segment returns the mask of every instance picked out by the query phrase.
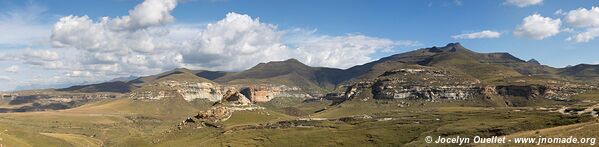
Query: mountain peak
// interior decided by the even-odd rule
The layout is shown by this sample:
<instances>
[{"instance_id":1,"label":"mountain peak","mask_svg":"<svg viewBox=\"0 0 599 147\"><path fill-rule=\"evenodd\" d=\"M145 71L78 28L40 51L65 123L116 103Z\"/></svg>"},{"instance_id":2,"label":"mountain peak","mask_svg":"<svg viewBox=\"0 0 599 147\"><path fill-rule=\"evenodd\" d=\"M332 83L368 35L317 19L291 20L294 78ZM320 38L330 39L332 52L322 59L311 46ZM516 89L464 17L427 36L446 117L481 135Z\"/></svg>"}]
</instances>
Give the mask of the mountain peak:
<instances>
[{"instance_id":1,"label":"mountain peak","mask_svg":"<svg viewBox=\"0 0 599 147\"><path fill-rule=\"evenodd\" d=\"M295 63L304 64L298 60L294 58L289 58L291 59L288 59L284 61L281 62L290 63Z\"/></svg>"},{"instance_id":2,"label":"mountain peak","mask_svg":"<svg viewBox=\"0 0 599 147\"><path fill-rule=\"evenodd\" d=\"M459 42L454 42L456 43L449 43L445 46L441 47L434 46L430 48L426 48L427 51L430 52L436 53L447 52L467 51L471 51L462 46Z\"/></svg>"},{"instance_id":3,"label":"mountain peak","mask_svg":"<svg viewBox=\"0 0 599 147\"><path fill-rule=\"evenodd\" d=\"M293 58L282 61L272 61L265 63L260 63L257 65L249 69L257 70L260 69L262 70L264 69L275 70L289 69L306 68L311 68L298 60Z\"/></svg>"},{"instance_id":4,"label":"mountain peak","mask_svg":"<svg viewBox=\"0 0 599 147\"><path fill-rule=\"evenodd\" d=\"M534 59L531 59L526 62L528 63L537 65L541 65L539 61L538 63L538 61Z\"/></svg>"},{"instance_id":5,"label":"mountain peak","mask_svg":"<svg viewBox=\"0 0 599 147\"><path fill-rule=\"evenodd\" d=\"M261 63L258 65L297 65L308 66L298 60L294 58L291 58L286 60L280 61L272 61L265 63Z\"/></svg>"},{"instance_id":6,"label":"mountain peak","mask_svg":"<svg viewBox=\"0 0 599 147\"><path fill-rule=\"evenodd\" d=\"M463 48L463 46L458 42L454 42L456 43L449 43L444 47L449 48L453 47L458 48Z\"/></svg>"}]
</instances>

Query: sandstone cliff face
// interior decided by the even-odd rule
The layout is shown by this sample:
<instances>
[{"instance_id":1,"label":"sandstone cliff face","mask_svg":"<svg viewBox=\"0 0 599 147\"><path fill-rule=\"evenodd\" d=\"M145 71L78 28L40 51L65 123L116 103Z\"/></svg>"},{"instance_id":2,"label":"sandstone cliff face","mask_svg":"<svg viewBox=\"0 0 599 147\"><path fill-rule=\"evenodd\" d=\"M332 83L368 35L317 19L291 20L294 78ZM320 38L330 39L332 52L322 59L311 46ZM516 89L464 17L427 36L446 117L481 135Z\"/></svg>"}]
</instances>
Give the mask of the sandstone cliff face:
<instances>
[{"instance_id":1,"label":"sandstone cliff face","mask_svg":"<svg viewBox=\"0 0 599 147\"><path fill-rule=\"evenodd\" d=\"M574 95L582 93L590 89L594 89L588 86L572 85L568 84L562 85L554 85L556 84L544 85L531 84L529 85L502 85L494 86L494 90L495 94L503 96L516 96L528 98L540 98L540 97L549 99L558 100L568 100L568 98Z\"/></svg>"},{"instance_id":2,"label":"sandstone cliff face","mask_svg":"<svg viewBox=\"0 0 599 147\"><path fill-rule=\"evenodd\" d=\"M356 97L358 93L363 92L371 92L373 99L426 99L430 100L443 99L460 100L464 100L469 98L475 96L481 95L480 88L476 86L458 85L434 86L405 85L399 85L391 84L384 82L378 81L374 83L363 82L347 87L346 92L341 96L344 98L351 99Z\"/></svg>"},{"instance_id":3,"label":"sandstone cliff face","mask_svg":"<svg viewBox=\"0 0 599 147\"><path fill-rule=\"evenodd\" d=\"M507 97L542 98L558 100L564 100L570 96L583 91L575 86L553 84L539 85L534 84L512 85L482 85L478 80L465 78L458 75L450 74L445 71L433 69L401 69L385 72L376 79L359 81L340 87L346 90L341 94L329 94L326 99L350 99L357 98L364 99L364 93L375 99L414 99L437 100L443 99L452 100L465 100L475 98L490 98L494 96Z\"/></svg>"},{"instance_id":4,"label":"sandstone cliff face","mask_svg":"<svg viewBox=\"0 0 599 147\"><path fill-rule=\"evenodd\" d=\"M382 85L376 85L372 88L373 98L378 99L430 99L434 100L439 99L465 100L478 94L479 90L477 87L473 86L456 85L452 86L387 86L380 84Z\"/></svg>"},{"instance_id":5,"label":"sandstone cliff face","mask_svg":"<svg viewBox=\"0 0 599 147\"><path fill-rule=\"evenodd\" d=\"M206 99L210 101L218 101L222 99L222 89L220 85L212 83L206 82L190 82L168 81L164 81L138 89L131 93L130 96L131 98L141 100L155 100L162 99L168 97L172 97L179 96L183 97L186 101L192 101L196 99Z\"/></svg>"},{"instance_id":6,"label":"sandstone cliff face","mask_svg":"<svg viewBox=\"0 0 599 147\"><path fill-rule=\"evenodd\" d=\"M301 92L301 89L297 87L291 87L284 85L278 85L262 84L260 85L253 85L246 87L241 88L240 92L248 98L253 102L256 103L267 102L277 97L287 97L306 98L311 97L310 95L305 93Z\"/></svg>"},{"instance_id":7,"label":"sandstone cliff face","mask_svg":"<svg viewBox=\"0 0 599 147\"><path fill-rule=\"evenodd\" d=\"M169 97L181 96L188 101L192 101L196 99L206 99L213 102L220 101L229 97L234 96L238 93L250 102L255 103L267 102L275 98L281 97L309 98L313 96L304 92L300 88L283 85L262 84L256 85L222 85L206 82L197 82L163 81L137 89L130 94L131 98L139 100L157 100Z\"/></svg>"},{"instance_id":8,"label":"sandstone cliff face","mask_svg":"<svg viewBox=\"0 0 599 147\"><path fill-rule=\"evenodd\" d=\"M429 68L411 68L409 69L403 69L393 70L385 72L375 79L357 82L346 87L343 97L350 99L356 97L356 95L362 92L370 92L373 99L427 99L429 100L442 99L463 100L476 95L480 95L480 88L472 85L479 84L478 80L466 77L459 74L453 74L444 70Z\"/></svg>"},{"instance_id":9,"label":"sandstone cliff face","mask_svg":"<svg viewBox=\"0 0 599 147\"><path fill-rule=\"evenodd\" d=\"M242 94L252 101L252 102L257 103L267 102L275 98L280 97L286 97L303 98L303 99L313 97L309 94L304 92L301 88L284 85L264 84L259 84L257 85L232 85L232 87L239 87L236 89L240 89L240 93Z\"/></svg>"},{"instance_id":10,"label":"sandstone cliff face","mask_svg":"<svg viewBox=\"0 0 599 147\"><path fill-rule=\"evenodd\" d=\"M222 94L220 86L216 84L204 82L205 83L188 83L186 82L182 84L178 83L172 83L170 86L174 87L177 91L177 92L181 94L185 100L189 101L193 101L194 99L203 98L207 99L210 101L218 101L222 98Z\"/></svg>"},{"instance_id":11,"label":"sandstone cliff face","mask_svg":"<svg viewBox=\"0 0 599 147\"><path fill-rule=\"evenodd\" d=\"M234 89L229 89L224 95L222 100L220 101L224 103L226 102L231 103L232 103L236 105L248 105L252 103L248 98Z\"/></svg>"},{"instance_id":12,"label":"sandstone cliff face","mask_svg":"<svg viewBox=\"0 0 599 147\"><path fill-rule=\"evenodd\" d=\"M556 85L496 85L455 85L433 86L392 84L392 82L378 81L373 83L369 82L361 82L346 86L346 90L340 97L348 99L356 98L356 95L362 92L371 92L373 99L422 99L435 100L439 99L460 100L464 100L478 97L489 98L492 96L513 97L538 98L544 98L558 100L564 100L572 95L585 91L576 87L564 87Z\"/></svg>"}]
</instances>

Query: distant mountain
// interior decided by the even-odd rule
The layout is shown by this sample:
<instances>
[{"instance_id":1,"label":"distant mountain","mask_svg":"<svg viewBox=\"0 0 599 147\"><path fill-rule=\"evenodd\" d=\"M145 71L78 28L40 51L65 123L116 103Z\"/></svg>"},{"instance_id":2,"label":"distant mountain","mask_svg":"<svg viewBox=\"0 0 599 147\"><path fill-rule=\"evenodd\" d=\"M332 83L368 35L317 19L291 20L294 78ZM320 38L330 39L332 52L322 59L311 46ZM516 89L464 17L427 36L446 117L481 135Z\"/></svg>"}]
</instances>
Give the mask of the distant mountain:
<instances>
[{"instance_id":1,"label":"distant mountain","mask_svg":"<svg viewBox=\"0 0 599 147\"><path fill-rule=\"evenodd\" d=\"M57 91L65 91L84 92L89 92L87 93L96 92L115 92L122 93L129 92L131 87L128 83L120 81L117 81L113 82L107 82L95 84L85 85L80 85L72 86L67 88L57 89Z\"/></svg>"},{"instance_id":2,"label":"distant mountain","mask_svg":"<svg viewBox=\"0 0 599 147\"><path fill-rule=\"evenodd\" d=\"M599 81L599 65L583 64L578 64L580 65L566 67L566 68L559 69L559 74L567 78L576 80L589 81L589 80L594 81Z\"/></svg>"},{"instance_id":3,"label":"distant mountain","mask_svg":"<svg viewBox=\"0 0 599 147\"><path fill-rule=\"evenodd\" d=\"M139 78L139 77L131 75L132 76L126 77L121 77L115 78L107 82L115 82L119 81L124 82L128 82L135 79Z\"/></svg>"},{"instance_id":4,"label":"distant mountain","mask_svg":"<svg viewBox=\"0 0 599 147\"><path fill-rule=\"evenodd\" d=\"M527 61L527 63L532 64L541 65L541 63L535 59L531 59Z\"/></svg>"},{"instance_id":5,"label":"distant mountain","mask_svg":"<svg viewBox=\"0 0 599 147\"><path fill-rule=\"evenodd\" d=\"M551 75L556 69L548 66L544 66L539 64L526 62L508 53L478 53L465 48L458 43L450 43L443 47L424 48L383 58L379 60L362 65L353 67L347 70L355 77L368 78L372 78L387 70L394 68L400 68L401 66L417 64L418 65L435 67L458 71L479 79L485 81L491 81L499 78L516 77L526 75Z\"/></svg>"},{"instance_id":6,"label":"distant mountain","mask_svg":"<svg viewBox=\"0 0 599 147\"><path fill-rule=\"evenodd\" d=\"M202 77L210 80L214 80L221 77L235 73L234 72L216 71L198 70L193 70L194 74L200 77Z\"/></svg>"},{"instance_id":7,"label":"distant mountain","mask_svg":"<svg viewBox=\"0 0 599 147\"><path fill-rule=\"evenodd\" d=\"M65 91L88 92L116 92L123 93L132 91L134 89L141 87L146 84L151 83L155 81L162 80L189 80L206 81L213 82L209 80L198 76L196 74L202 71L193 71L188 69L182 68L179 68L155 75L141 77L131 80L124 81L118 80L110 80L112 81L102 83L85 85L80 85L72 86L67 88L57 89L59 91Z\"/></svg>"},{"instance_id":8,"label":"distant mountain","mask_svg":"<svg viewBox=\"0 0 599 147\"><path fill-rule=\"evenodd\" d=\"M247 70L238 73L234 73L215 79L215 81L219 83L236 84L257 84L261 83L274 84L282 84L292 86L297 86L313 90L317 90L332 89L338 84L349 78L343 70L334 68L312 67L306 65L295 59L290 59L283 61L274 61L266 63L261 63Z\"/></svg>"},{"instance_id":9,"label":"distant mountain","mask_svg":"<svg viewBox=\"0 0 599 147\"><path fill-rule=\"evenodd\" d=\"M127 92L151 82L167 77L174 78L180 80L190 79L208 81L224 84L250 85L255 84L271 84L295 86L311 91L330 91L340 84L356 80L377 78L387 71L420 66L447 71L468 79L474 78L484 83L511 82L509 80L534 79L538 81L561 80L599 80L599 71L597 65L584 64L560 69L544 65L533 59L526 61L520 59L508 53L478 53L470 50L457 43L450 43L443 47L423 48L408 52L397 54L364 64L355 66L345 70L333 68L313 67L306 65L295 59L290 59L283 61L273 61L266 63L261 63L247 70L239 72L210 71L202 70L191 70L183 68L179 68L155 75L140 77L132 80L122 79L96 84L74 86L58 90L89 92Z\"/></svg>"}]
</instances>

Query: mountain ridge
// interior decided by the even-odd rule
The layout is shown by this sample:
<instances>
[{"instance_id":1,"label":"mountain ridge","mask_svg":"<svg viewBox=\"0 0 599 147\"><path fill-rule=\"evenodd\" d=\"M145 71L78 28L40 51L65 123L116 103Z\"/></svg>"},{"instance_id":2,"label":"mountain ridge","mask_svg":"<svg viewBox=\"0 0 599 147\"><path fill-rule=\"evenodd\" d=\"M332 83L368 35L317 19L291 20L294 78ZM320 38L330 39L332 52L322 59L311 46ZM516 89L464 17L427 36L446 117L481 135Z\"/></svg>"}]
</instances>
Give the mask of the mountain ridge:
<instances>
[{"instance_id":1,"label":"mountain ridge","mask_svg":"<svg viewBox=\"0 0 599 147\"><path fill-rule=\"evenodd\" d=\"M526 61L505 52L479 53L468 49L456 42L439 47L422 48L381 58L377 60L345 69L309 66L293 58L281 61L272 61L265 63L260 63L244 71L236 72L197 70L192 70L184 68L177 68L159 74L141 77L127 82L117 81L86 85L77 85L58 90L63 91L100 92L128 92L145 84L177 72L188 73L209 81L221 84L253 84L257 83L276 84L289 84L293 86L305 87L311 90L324 91L330 91L341 84L355 80L376 78L386 71L407 67L411 65L429 66L459 72L490 83L510 77L541 76L551 78L562 78L580 81L589 80L599 80L594 76L599 75L598 65L584 64L562 68L556 68L542 64L533 59ZM107 88L109 87L120 87L121 89Z\"/></svg>"}]
</instances>

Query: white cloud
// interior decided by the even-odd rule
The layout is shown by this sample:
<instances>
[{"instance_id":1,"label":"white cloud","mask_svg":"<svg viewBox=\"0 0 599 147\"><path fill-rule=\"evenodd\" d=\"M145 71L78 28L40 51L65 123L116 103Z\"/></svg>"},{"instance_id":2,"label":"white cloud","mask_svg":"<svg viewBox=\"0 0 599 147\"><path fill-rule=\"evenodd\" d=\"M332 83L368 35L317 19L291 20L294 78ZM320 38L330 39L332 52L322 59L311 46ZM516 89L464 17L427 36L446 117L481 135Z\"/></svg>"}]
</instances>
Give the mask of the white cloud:
<instances>
[{"instance_id":1,"label":"white cloud","mask_svg":"<svg viewBox=\"0 0 599 147\"><path fill-rule=\"evenodd\" d=\"M599 7L592 7L591 9L581 8L574 10L569 11L565 17L565 21L574 26L579 27L599 27Z\"/></svg>"},{"instance_id":2,"label":"white cloud","mask_svg":"<svg viewBox=\"0 0 599 147\"><path fill-rule=\"evenodd\" d=\"M66 76L73 77L88 77L92 75L89 71L84 71L74 70L76 71L71 71L71 72L66 74Z\"/></svg>"},{"instance_id":3,"label":"white cloud","mask_svg":"<svg viewBox=\"0 0 599 147\"><path fill-rule=\"evenodd\" d=\"M8 67L4 70L7 72L10 72L15 73L19 71L19 66L15 65L13 65Z\"/></svg>"},{"instance_id":4,"label":"white cloud","mask_svg":"<svg viewBox=\"0 0 599 147\"><path fill-rule=\"evenodd\" d=\"M451 36L452 38L457 39L472 39L489 38L499 38L501 35L501 33L495 31L489 30L483 30L483 31L471 33L462 34Z\"/></svg>"},{"instance_id":5,"label":"white cloud","mask_svg":"<svg viewBox=\"0 0 599 147\"><path fill-rule=\"evenodd\" d=\"M571 41L577 42L579 43L588 42L596 38L597 37L599 37L599 28L590 28L585 31L586 32L579 33L573 36L567 38L566 40Z\"/></svg>"},{"instance_id":6,"label":"white cloud","mask_svg":"<svg viewBox=\"0 0 599 147\"><path fill-rule=\"evenodd\" d=\"M24 58L25 60L30 59L36 59L44 61L54 61L59 60L59 55L57 52L46 50L33 50L27 49L27 50L23 55L21 58Z\"/></svg>"},{"instance_id":7,"label":"white cloud","mask_svg":"<svg viewBox=\"0 0 599 147\"><path fill-rule=\"evenodd\" d=\"M562 9L558 9L555 13L554 11L554 15L561 16L567 15L566 14Z\"/></svg>"},{"instance_id":8,"label":"white cloud","mask_svg":"<svg viewBox=\"0 0 599 147\"><path fill-rule=\"evenodd\" d=\"M382 51L390 49L400 44L388 39L372 37L362 35L348 34L350 35L338 36L307 36L305 40L299 42L294 46L297 46L295 58L309 65L316 66L346 68L371 61L372 60L368 55L372 54L378 51Z\"/></svg>"},{"instance_id":9,"label":"white cloud","mask_svg":"<svg viewBox=\"0 0 599 147\"><path fill-rule=\"evenodd\" d=\"M574 10L569 11L565 17L565 21L569 24L575 27L587 29L584 31L569 37L565 40L577 42L579 43L588 42L594 39L599 36L599 7L592 7L591 9L581 8Z\"/></svg>"},{"instance_id":10,"label":"white cloud","mask_svg":"<svg viewBox=\"0 0 599 147\"><path fill-rule=\"evenodd\" d=\"M11 81L12 79L12 78L5 76L0 75L0 81Z\"/></svg>"},{"instance_id":11,"label":"white cloud","mask_svg":"<svg viewBox=\"0 0 599 147\"><path fill-rule=\"evenodd\" d=\"M189 34L198 31L192 31L186 26L182 25L172 26L167 26L175 19L170 13L175 7L177 3L175 0L147 0L129 11L129 15L115 18L103 17L96 22L87 16L67 16L60 19L54 26L52 33L51 40L54 47L59 48L64 48L65 50L74 49L69 55L72 62L67 65L72 70L81 70L99 72L102 74L116 75L121 74L148 74L163 70L165 68L174 68L182 65L179 50L183 48L187 41L192 38ZM61 64L54 64L60 67Z\"/></svg>"},{"instance_id":12,"label":"white cloud","mask_svg":"<svg viewBox=\"0 0 599 147\"><path fill-rule=\"evenodd\" d=\"M215 70L243 70L262 62L292 58L296 58L312 66L321 66L345 68L350 66L367 62L373 60L368 56L378 51L385 51L397 46L416 46L421 44L416 41L404 40L395 42L387 39L352 34L340 36L317 35L314 31L306 31L301 29L289 30L279 30L276 25L261 22L258 18L253 18L248 15L233 13L229 13L221 20L207 25L203 28L192 29L188 27L159 26L144 28L137 30L110 30L111 25L105 21L111 18L104 18L99 22L95 22L87 17L70 16L62 18L55 26L52 37L57 47L74 48L85 58L75 61L80 63L78 70L91 70L116 74L137 71L141 73L150 73L169 68L182 66ZM290 36L297 36L303 39L284 40ZM195 35L183 32L195 32Z\"/></svg>"},{"instance_id":13,"label":"white cloud","mask_svg":"<svg viewBox=\"0 0 599 147\"><path fill-rule=\"evenodd\" d=\"M194 45L183 53L183 59L185 63L192 64L197 66L219 70L242 70L263 62L275 60L282 60L290 58L295 58L309 65L344 68L354 65L363 63L373 60L368 56L376 52L390 49L396 46L405 46L418 44L418 42L412 41L402 41L394 42L392 40L352 34L340 36L334 36L318 35L314 33L317 31L307 31L302 29L286 30L279 30L275 25L261 22L258 18L254 19L247 15L232 13L228 13L225 18L213 24L209 24L200 34L198 38L194 41Z\"/></svg>"},{"instance_id":14,"label":"white cloud","mask_svg":"<svg viewBox=\"0 0 599 147\"><path fill-rule=\"evenodd\" d=\"M253 18L248 15L233 13L229 13L221 20L208 24L204 27L193 25L167 24L175 19L169 14L177 3L161 2L147 0L130 11L128 16L123 16L116 18L103 17L97 22L86 16L67 16L60 19L54 26L51 37L54 47L74 50L67 53L79 58L69 57L71 61L55 63L57 67L67 67L71 70L90 71L92 75L107 74L117 75L138 74L153 74L166 69L183 66L185 67L215 70L243 70L262 62L292 58L296 58L313 66L321 66L345 68L354 65L371 61L369 55L378 51L389 50L397 46L412 46L421 45L416 41L405 40L396 42L386 39L352 34L340 36L317 35L314 31L306 31L302 29L280 30L276 25L262 22L257 18ZM290 36L301 36L302 40L286 40ZM74 73L67 73L71 75L78 75ZM152 11L147 13L141 12Z\"/></svg>"},{"instance_id":15,"label":"white cloud","mask_svg":"<svg viewBox=\"0 0 599 147\"><path fill-rule=\"evenodd\" d=\"M47 9L34 3L28 3L24 8L12 9L0 12L0 30L2 30L2 33L0 33L0 45L26 45L39 42L46 39L50 32L49 30L50 26L46 24L40 23L40 19L44 16L40 15Z\"/></svg>"},{"instance_id":16,"label":"white cloud","mask_svg":"<svg viewBox=\"0 0 599 147\"><path fill-rule=\"evenodd\" d=\"M240 70L252 66L256 63L289 58L288 48L281 41L282 33L278 31L275 25L260 22L259 19L253 19L249 16L235 13L228 13L225 18L215 23L208 24L193 42L192 46L184 51L183 58L184 62L202 67L224 70Z\"/></svg>"},{"instance_id":17,"label":"white cloud","mask_svg":"<svg viewBox=\"0 0 599 147\"><path fill-rule=\"evenodd\" d=\"M559 19L553 19L549 17L544 17L538 14L534 14L524 18L522 23L514 30L514 35L521 37L524 37L532 39L541 40L548 37L553 36L559 33L560 32L561 20Z\"/></svg>"},{"instance_id":18,"label":"white cloud","mask_svg":"<svg viewBox=\"0 0 599 147\"><path fill-rule=\"evenodd\" d=\"M574 32L574 29L570 28L565 28L561 30L561 32L565 32L570 33Z\"/></svg>"},{"instance_id":19,"label":"white cloud","mask_svg":"<svg viewBox=\"0 0 599 147\"><path fill-rule=\"evenodd\" d=\"M111 25L113 28L120 29L130 29L135 30L141 28L145 28L158 25L163 25L172 22L175 18L169 13L177 6L177 0L145 0L144 2L138 5L132 10L129 11L129 15L120 17L110 21Z\"/></svg>"},{"instance_id":20,"label":"white cloud","mask_svg":"<svg viewBox=\"0 0 599 147\"><path fill-rule=\"evenodd\" d=\"M229 13L221 20L212 23L199 25L174 23L174 18L170 13L177 4L174 0L163 1L155 0L147 0L129 11L128 15L114 18L104 17L95 20L87 16L77 16L71 15L60 18L53 26L49 41L52 48L45 48L27 49L21 53L0 54L0 60L16 60L28 64L54 70L63 78L47 80L44 82L57 82L64 81L72 83L77 81L73 79L86 81L132 75L147 75L178 67L183 67L216 70L244 70L262 62L295 58L311 66L321 66L343 68L372 61L371 55L378 52L390 51L399 47L413 47L422 45L418 41L406 40L397 41L363 35L357 33L335 36L317 34L317 30L308 30L295 28L289 29L279 29L276 25L263 22L248 15L235 13Z\"/></svg>"},{"instance_id":21,"label":"white cloud","mask_svg":"<svg viewBox=\"0 0 599 147\"><path fill-rule=\"evenodd\" d=\"M67 53L63 53L61 54L57 52L49 50L34 50L27 48L24 53L20 54L12 55L14 58L26 64L35 65L40 66L46 69L61 69L65 68L65 66L63 62L65 62L64 58L61 58L61 56L68 55Z\"/></svg>"},{"instance_id":22,"label":"white cloud","mask_svg":"<svg viewBox=\"0 0 599 147\"><path fill-rule=\"evenodd\" d=\"M516 6L521 7L525 7L535 5L542 4L543 0L505 0L505 4L513 5Z\"/></svg>"}]
</instances>

